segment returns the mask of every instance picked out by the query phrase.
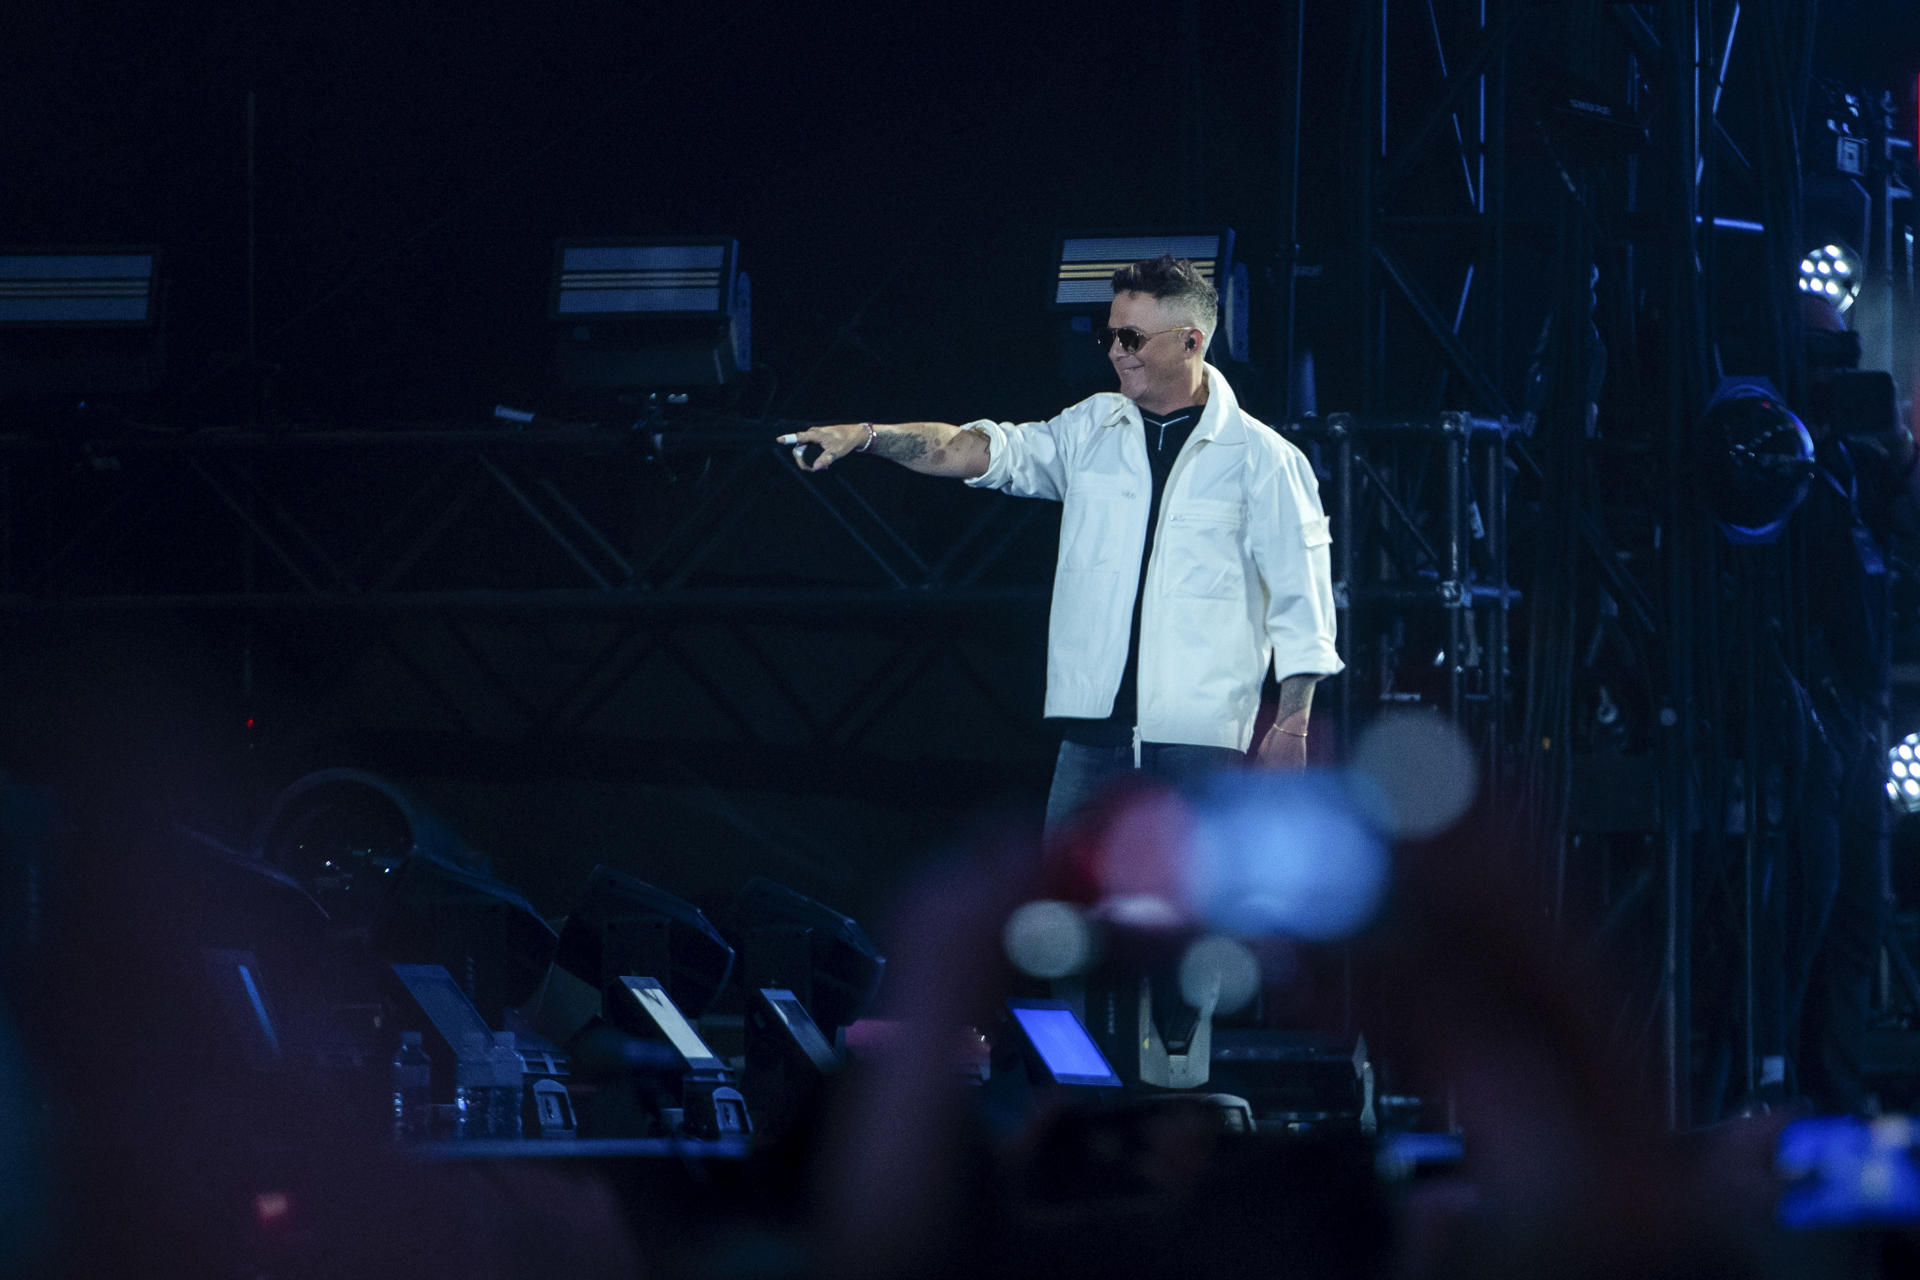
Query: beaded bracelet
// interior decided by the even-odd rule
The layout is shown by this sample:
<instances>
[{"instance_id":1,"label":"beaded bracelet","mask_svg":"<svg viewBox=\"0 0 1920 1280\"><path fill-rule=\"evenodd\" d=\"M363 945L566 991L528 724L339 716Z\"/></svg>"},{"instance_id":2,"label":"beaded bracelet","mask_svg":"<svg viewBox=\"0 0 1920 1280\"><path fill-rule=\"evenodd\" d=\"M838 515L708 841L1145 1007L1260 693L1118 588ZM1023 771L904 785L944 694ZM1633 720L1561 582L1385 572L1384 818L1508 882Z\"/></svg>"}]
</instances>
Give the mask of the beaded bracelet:
<instances>
[{"instance_id":1,"label":"beaded bracelet","mask_svg":"<svg viewBox=\"0 0 1920 1280\"><path fill-rule=\"evenodd\" d=\"M864 452L868 450L877 438L877 432L871 421L860 424L867 430L867 440L854 449L854 452Z\"/></svg>"}]
</instances>

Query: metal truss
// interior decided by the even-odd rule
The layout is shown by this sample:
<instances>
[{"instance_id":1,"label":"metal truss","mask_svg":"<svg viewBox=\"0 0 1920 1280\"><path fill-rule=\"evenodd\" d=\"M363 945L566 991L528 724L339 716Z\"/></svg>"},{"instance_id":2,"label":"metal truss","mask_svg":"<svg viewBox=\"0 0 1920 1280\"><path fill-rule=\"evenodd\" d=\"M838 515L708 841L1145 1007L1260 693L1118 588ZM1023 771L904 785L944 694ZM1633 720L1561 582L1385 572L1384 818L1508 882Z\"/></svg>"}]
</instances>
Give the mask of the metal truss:
<instances>
[{"instance_id":1,"label":"metal truss","mask_svg":"<svg viewBox=\"0 0 1920 1280\"><path fill-rule=\"evenodd\" d=\"M1599 879L1609 933L1633 936L1646 953L1646 995L1622 1013L1623 1034L1658 1041L1672 1123L1689 1125L1697 1086L1693 1013L1696 849L1725 843L1713 816L1728 752L1710 694L1718 685L1718 548L1686 476L1686 440L1707 389L1716 326L1736 300L1733 282L1790 253L1798 216L1793 146L1807 5L1694 0L1660 6L1583 3L1544 7L1503 0L1371 0L1354 15L1361 53L1359 211L1361 419L1423 421L1458 410L1533 428L1506 440L1516 521L1524 521L1530 561L1514 565L1527 613L1527 666L1507 758L1492 771L1512 778L1527 835L1551 861L1543 880L1556 912L1575 881ZM1645 830L1568 838L1574 779L1592 780L1573 750L1591 724L1591 700L1620 696L1597 675L1597 655L1635 673L1639 750L1658 799L1645 809ZM1450 543L1403 532L1447 507L1417 497L1444 469L1399 456L1377 461L1366 446L1353 463L1356 541L1375 526L1379 551L1346 579L1357 586L1371 572L1428 574L1423 590L1439 592ZM1588 75L1617 100L1625 125L1606 146L1559 133L1550 104L1511 101L1509 68L1523 61L1549 74ZM1597 367L1589 317L1597 303L1614 348L1605 367L1617 420L1598 419L1586 370ZM1391 629L1359 622L1348 643L1401 654L1416 612ZM1512 184L1508 129L1531 129L1534 187ZM1492 681L1422 694L1452 707ZM1512 362L1543 321L1525 380ZM1523 252L1549 277L1529 282L1516 272ZM1530 284L1543 302L1532 314L1514 309ZM1643 335L1642 298L1653 305L1660 327ZM1785 366L1787 327L1780 322L1773 364ZM1454 634L1431 652L1467 652ZM1737 65L1752 83L1728 85Z\"/></svg>"},{"instance_id":2,"label":"metal truss","mask_svg":"<svg viewBox=\"0 0 1920 1280\"><path fill-rule=\"evenodd\" d=\"M1500 352L1505 319L1504 254L1507 231L1504 63L1514 25L1512 3L1439 6L1432 0L1372 0L1355 8L1362 30L1365 84L1360 96L1359 183L1359 294L1364 304L1359 353L1363 374L1361 411L1437 411L1449 407L1448 380L1457 378L1467 389L1467 404L1483 413L1514 417L1502 384ZM1396 317L1411 317L1427 358L1419 358L1413 342L1402 343Z\"/></svg>"},{"instance_id":3,"label":"metal truss","mask_svg":"<svg viewBox=\"0 0 1920 1280\"><path fill-rule=\"evenodd\" d=\"M931 494L924 484L885 510L870 473L858 487L836 472L803 476L769 440L776 429L478 431L453 426L437 429L207 433L74 443L0 436L0 611L18 613L85 608L519 609L652 614L675 611L840 612L856 608L966 608L1003 601L1027 604L1046 588L1048 561L1025 557L1023 539L1045 530L1035 506L986 495Z\"/></svg>"},{"instance_id":4,"label":"metal truss","mask_svg":"<svg viewBox=\"0 0 1920 1280\"><path fill-rule=\"evenodd\" d=\"M1436 705L1469 731L1486 760L1503 759L1509 675L1508 617L1516 596L1507 572L1507 446L1519 428L1508 420L1446 412L1426 421L1371 420L1343 414L1295 427L1332 453L1336 606L1350 670L1339 686L1339 727L1343 737L1353 732L1364 704L1412 702ZM1500 780L1490 770L1491 802L1498 805Z\"/></svg>"},{"instance_id":5,"label":"metal truss","mask_svg":"<svg viewBox=\"0 0 1920 1280\"><path fill-rule=\"evenodd\" d=\"M591 428L515 431L413 426L382 430L209 433L82 442L0 437L0 620L30 654L35 637L162 617L202 618L211 634L247 637L248 720L299 738L277 744L295 770L333 763L349 747L359 759L436 760L459 774L696 779L708 786L792 787L796 758L815 762L809 776L860 780L885 760L926 759L973 771L1001 790L1005 771L1040 755L1036 683L1052 559L1048 507L877 468L804 476L770 439L782 427L716 421L646 432Z\"/></svg>"}]
</instances>

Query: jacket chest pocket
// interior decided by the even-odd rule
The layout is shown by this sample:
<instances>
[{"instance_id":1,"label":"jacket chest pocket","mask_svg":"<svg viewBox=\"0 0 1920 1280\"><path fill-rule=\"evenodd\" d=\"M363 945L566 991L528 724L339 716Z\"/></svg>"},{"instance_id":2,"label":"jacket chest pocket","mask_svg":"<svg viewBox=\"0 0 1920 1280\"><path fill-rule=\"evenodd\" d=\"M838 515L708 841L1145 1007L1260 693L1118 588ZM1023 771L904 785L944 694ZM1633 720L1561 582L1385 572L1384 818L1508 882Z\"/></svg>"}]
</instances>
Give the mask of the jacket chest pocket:
<instances>
[{"instance_id":1,"label":"jacket chest pocket","mask_svg":"<svg viewBox=\"0 0 1920 1280\"><path fill-rule=\"evenodd\" d=\"M1224 500L1191 500L1167 515L1163 536L1165 541L1163 575L1167 593L1173 596L1216 599L1241 597L1244 590L1247 559L1243 549L1244 515L1240 502Z\"/></svg>"},{"instance_id":2,"label":"jacket chest pocket","mask_svg":"<svg viewBox=\"0 0 1920 1280\"><path fill-rule=\"evenodd\" d=\"M1112 569L1123 567L1137 552L1145 531L1138 528L1139 493L1134 483L1118 478L1084 477L1078 480L1066 495L1063 506L1059 564L1064 569Z\"/></svg>"}]
</instances>

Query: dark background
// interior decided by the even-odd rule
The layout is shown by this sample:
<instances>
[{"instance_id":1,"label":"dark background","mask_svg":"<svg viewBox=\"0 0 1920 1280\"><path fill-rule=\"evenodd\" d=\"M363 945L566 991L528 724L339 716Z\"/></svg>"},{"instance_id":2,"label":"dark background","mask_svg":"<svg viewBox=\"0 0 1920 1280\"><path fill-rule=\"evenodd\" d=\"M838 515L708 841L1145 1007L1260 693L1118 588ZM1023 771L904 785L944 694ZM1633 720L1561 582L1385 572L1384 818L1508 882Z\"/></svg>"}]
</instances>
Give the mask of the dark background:
<instances>
[{"instance_id":1,"label":"dark background","mask_svg":"<svg viewBox=\"0 0 1920 1280\"><path fill-rule=\"evenodd\" d=\"M483 413L501 392L523 386L555 237L726 233L740 240L758 293L757 356L783 374L792 411L862 406L865 413L1020 414L1056 408L1033 348L1050 333L1041 308L1055 232L1064 226L1149 225L1238 215L1257 241L1273 234L1282 59L1277 11L1261 5L1208 13L1204 30L1174 6L1153 19L991 4L943 12L891 5L747 5L482 5L437 15L408 6L325 6L307 15L208 9L184 15L90 5L27 18L29 36L9 41L10 201L5 231L20 243L149 241L167 248L176 289L169 300L181 367L245 350L248 140L246 96L256 94L257 312L263 357L283 368L277 410L288 417ZM838 331L865 303L864 351L844 352L800 388ZM1205 83L1187 82L1183 41L1200 50Z\"/></svg>"},{"instance_id":2,"label":"dark background","mask_svg":"<svg viewBox=\"0 0 1920 1280\"><path fill-rule=\"evenodd\" d=\"M720 234L737 238L754 285L755 386L745 409L784 419L1033 417L1061 406L1060 319L1043 306L1060 229L1232 224L1260 289L1282 256L1287 66L1281 5L761 4L150 6L78 3L12 12L0 51L0 244L157 244L164 254L168 385L134 415L141 429L178 434L250 423L290 430L397 422L482 425L495 403L544 408L542 317L556 238ZM1038 718L1042 635L1032 611L1002 618L997 640L965 639L1021 724L984 713L977 683L935 674L854 757L759 750L735 769L703 700L616 702L605 716L681 726L636 753L616 723L556 743L443 716L352 627L310 620L63 613L7 622L4 769L60 788L70 810L115 802L160 811L244 845L268 798L305 771L336 764L373 768L421 796L541 906L557 915L594 861L612 861L682 893L718 893L761 870L859 913L970 814L1037 815L1052 750ZM1365 374L1350 361L1355 303L1340 290L1354 218L1356 60L1346 5L1310 7L1302 124L1302 256L1325 272L1302 296L1302 338L1320 354L1320 405L1341 409ZM1821 6L1820 68L1909 92L1920 42L1909 5L1886 1ZM805 679L855 690L881 659L870 636L894 624L850 619L845 635L808 631ZM901 519L963 519L990 498L864 467L858 482ZM589 661L597 638L573 621L504 635L521 671ZM1255 312L1257 359L1242 398L1274 419L1274 293ZM807 555L781 507L739 510L738 560L759 540ZM1555 182L1516 130L1513 202L1523 209ZM1543 311L1517 249L1514 333L1529 341ZM452 671L460 658L423 626L410 661ZM1410 93L1441 83L1437 65L1413 62L1389 71ZM1579 59L1549 42L1519 53L1534 71ZM1020 552L1041 584L1052 554L1043 530Z\"/></svg>"}]
</instances>

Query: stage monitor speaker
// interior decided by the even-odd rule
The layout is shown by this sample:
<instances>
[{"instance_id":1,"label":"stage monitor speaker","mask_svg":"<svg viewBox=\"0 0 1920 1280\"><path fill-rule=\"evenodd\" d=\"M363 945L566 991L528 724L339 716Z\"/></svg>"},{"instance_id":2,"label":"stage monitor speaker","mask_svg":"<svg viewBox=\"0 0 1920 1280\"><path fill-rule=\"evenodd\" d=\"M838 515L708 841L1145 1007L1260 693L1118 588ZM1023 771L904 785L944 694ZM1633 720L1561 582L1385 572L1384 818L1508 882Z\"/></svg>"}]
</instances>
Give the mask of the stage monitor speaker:
<instances>
[{"instance_id":1,"label":"stage monitor speaker","mask_svg":"<svg viewBox=\"0 0 1920 1280\"><path fill-rule=\"evenodd\" d=\"M734 950L697 906L639 879L603 865L593 868L581 900L562 925L554 962L593 988L609 993L624 975L644 974L657 978L671 994L677 1006L695 1019L705 1012L726 983L734 965Z\"/></svg>"},{"instance_id":2,"label":"stage monitor speaker","mask_svg":"<svg viewBox=\"0 0 1920 1280\"><path fill-rule=\"evenodd\" d=\"M791 1126L828 1078L837 1073L842 1064L841 1056L792 992L778 988L759 988L750 993L744 1027L745 1059L741 1088L763 1128L777 1130Z\"/></svg>"},{"instance_id":3,"label":"stage monitor speaker","mask_svg":"<svg viewBox=\"0 0 1920 1280\"><path fill-rule=\"evenodd\" d=\"M852 919L765 877L755 877L743 887L726 911L726 931L741 954L736 977L747 990L774 986L794 993L820 1028L842 1028L861 1018L874 1003L887 963L871 939Z\"/></svg>"},{"instance_id":4,"label":"stage monitor speaker","mask_svg":"<svg viewBox=\"0 0 1920 1280\"><path fill-rule=\"evenodd\" d=\"M555 932L524 898L505 884L422 856L412 856L401 865L376 913L368 936L372 950L389 963L440 965L453 974L489 1026L503 1026L507 1007L520 1005L536 993L554 955Z\"/></svg>"}]
</instances>

